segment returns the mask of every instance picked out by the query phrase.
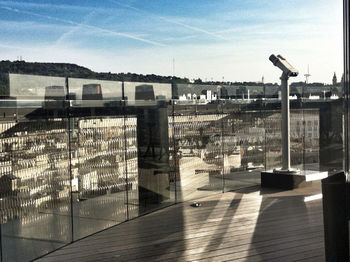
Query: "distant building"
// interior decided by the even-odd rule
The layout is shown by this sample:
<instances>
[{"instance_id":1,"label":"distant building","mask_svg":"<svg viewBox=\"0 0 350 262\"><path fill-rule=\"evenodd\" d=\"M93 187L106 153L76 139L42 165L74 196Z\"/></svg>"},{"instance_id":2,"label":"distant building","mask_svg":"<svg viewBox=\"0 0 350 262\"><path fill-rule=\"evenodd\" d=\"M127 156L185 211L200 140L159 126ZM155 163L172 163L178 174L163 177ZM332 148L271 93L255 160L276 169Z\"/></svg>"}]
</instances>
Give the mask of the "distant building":
<instances>
[{"instance_id":1,"label":"distant building","mask_svg":"<svg viewBox=\"0 0 350 262\"><path fill-rule=\"evenodd\" d=\"M337 79L335 71L334 74L332 81L333 85L336 85L337 83Z\"/></svg>"}]
</instances>

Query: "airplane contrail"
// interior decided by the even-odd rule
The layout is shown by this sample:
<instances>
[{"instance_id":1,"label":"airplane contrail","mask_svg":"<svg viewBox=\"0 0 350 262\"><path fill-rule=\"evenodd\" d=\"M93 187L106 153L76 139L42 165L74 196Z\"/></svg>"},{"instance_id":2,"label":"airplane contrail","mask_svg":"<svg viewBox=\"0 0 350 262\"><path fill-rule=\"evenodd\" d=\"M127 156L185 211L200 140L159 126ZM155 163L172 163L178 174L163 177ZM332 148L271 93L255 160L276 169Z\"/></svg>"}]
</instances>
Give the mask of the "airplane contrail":
<instances>
[{"instance_id":1,"label":"airplane contrail","mask_svg":"<svg viewBox=\"0 0 350 262\"><path fill-rule=\"evenodd\" d=\"M83 20L79 25L75 26L66 32L61 35L56 41L54 45L55 46L56 46L62 43L63 41L76 32L80 30L80 28L82 28L90 17L95 14L95 11L93 11L91 12L83 18Z\"/></svg>"},{"instance_id":2,"label":"airplane contrail","mask_svg":"<svg viewBox=\"0 0 350 262\"><path fill-rule=\"evenodd\" d=\"M102 32L107 33L111 35L128 38L131 39L150 44L156 46L161 46L163 47L167 45L158 42L146 39L140 37L125 33L118 32L98 27L97 26L87 25L86 24L82 25L76 22L69 20L62 19L50 16L38 14L33 12L20 10L15 8L0 6L0 8L14 12L19 13L26 14L38 17L56 21L69 24L76 26L82 26L89 29L93 29Z\"/></svg>"},{"instance_id":3,"label":"airplane contrail","mask_svg":"<svg viewBox=\"0 0 350 262\"><path fill-rule=\"evenodd\" d=\"M218 38L222 40L229 40L222 36L204 29L193 26L180 22L169 19L165 17L156 15L137 8L124 4L114 0L110 0L110 2L114 3L120 6L130 9L135 10L135 11L150 15L157 18L167 22L170 23L182 26L191 30L199 32L204 33L211 36L215 38Z\"/></svg>"}]
</instances>

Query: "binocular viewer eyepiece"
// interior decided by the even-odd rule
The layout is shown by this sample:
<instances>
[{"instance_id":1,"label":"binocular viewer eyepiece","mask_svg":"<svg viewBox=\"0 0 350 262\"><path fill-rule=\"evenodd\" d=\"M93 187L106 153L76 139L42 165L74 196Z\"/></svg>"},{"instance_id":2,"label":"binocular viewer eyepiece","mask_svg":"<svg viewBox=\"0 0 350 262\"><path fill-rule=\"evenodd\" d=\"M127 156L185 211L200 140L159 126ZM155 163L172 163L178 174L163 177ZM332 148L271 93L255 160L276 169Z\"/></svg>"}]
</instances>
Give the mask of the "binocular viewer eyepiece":
<instances>
[{"instance_id":1,"label":"binocular viewer eyepiece","mask_svg":"<svg viewBox=\"0 0 350 262\"><path fill-rule=\"evenodd\" d=\"M296 77L298 74L299 73L297 69L296 69L284 58L280 55L275 56L275 55L272 54L269 58L270 61L276 66L281 69L283 73L289 77Z\"/></svg>"}]
</instances>

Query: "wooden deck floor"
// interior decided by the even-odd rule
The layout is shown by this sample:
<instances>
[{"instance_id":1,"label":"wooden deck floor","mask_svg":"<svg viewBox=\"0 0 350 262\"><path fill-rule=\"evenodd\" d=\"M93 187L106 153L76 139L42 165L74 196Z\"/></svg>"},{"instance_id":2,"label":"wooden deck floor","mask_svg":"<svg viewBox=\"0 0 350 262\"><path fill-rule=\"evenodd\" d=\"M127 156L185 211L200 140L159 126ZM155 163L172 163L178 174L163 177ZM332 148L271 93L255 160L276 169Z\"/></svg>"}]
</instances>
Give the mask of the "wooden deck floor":
<instances>
[{"instance_id":1,"label":"wooden deck floor","mask_svg":"<svg viewBox=\"0 0 350 262\"><path fill-rule=\"evenodd\" d=\"M74 243L39 260L40 262L57 261L243 261L284 261L324 261L322 200L304 201L304 197L320 193L320 184L316 183L312 188L281 192L260 189L260 187L254 187L243 190L214 195L199 200L201 207L194 208L190 206L190 202L185 202L127 222Z\"/></svg>"}]
</instances>

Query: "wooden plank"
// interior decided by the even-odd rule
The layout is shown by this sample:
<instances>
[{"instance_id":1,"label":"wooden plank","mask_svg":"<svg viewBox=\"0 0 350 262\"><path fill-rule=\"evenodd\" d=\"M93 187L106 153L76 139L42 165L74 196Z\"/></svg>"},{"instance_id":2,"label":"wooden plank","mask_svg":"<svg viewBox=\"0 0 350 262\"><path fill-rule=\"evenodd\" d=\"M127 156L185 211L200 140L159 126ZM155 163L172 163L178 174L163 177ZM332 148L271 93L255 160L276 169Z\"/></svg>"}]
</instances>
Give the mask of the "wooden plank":
<instances>
[{"instance_id":1,"label":"wooden plank","mask_svg":"<svg viewBox=\"0 0 350 262\"><path fill-rule=\"evenodd\" d=\"M192 202L185 202L153 213L122 224L84 239L55 252L39 260L44 262L53 261L168 261L269 261L318 261L324 261L323 246L323 231L322 200L317 200L307 203L303 202L304 196L320 193L319 185L314 187L282 192L271 190L260 191L258 187L252 189L213 195L197 200L203 204L198 208L193 208L188 205Z\"/></svg>"},{"instance_id":2,"label":"wooden plank","mask_svg":"<svg viewBox=\"0 0 350 262\"><path fill-rule=\"evenodd\" d=\"M120 226L111 229L100 234L94 236L92 239L96 240L105 238L110 235L112 236L116 234L121 237L126 235L130 237L134 232L137 239L144 235L149 236L150 233L154 234L173 233L178 231L182 231L184 225L167 219L166 225L161 225L160 223L162 221L154 221L157 220L157 216L154 216L152 220L153 223L140 232L141 231L135 230L135 224L131 223L128 224L127 230L118 230ZM251 213L245 214L235 214L235 216L221 217L213 220L207 219L206 222L205 228L216 227L218 224L223 225L227 224L236 225L234 224L243 225L244 220L244 225L248 225L249 223L256 224L256 218L259 214L259 212ZM272 213L270 210L269 215L271 216L265 216L262 220L260 217L259 222L273 221L277 220L281 221L286 219L292 221L301 217L304 218L305 214L300 214L300 210L296 209L290 209L290 214L286 214L284 211L281 215L281 212L279 208ZM308 208L308 216L310 217L314 215L322 217L322 210L320 210L320 205L319 205L312 210L314 208ZM190 223L186 221L186 227L188 227L192 230L196 230L203 226L198 225L198 221L191 221ZM147 222L141 219L140 219L142 223L137 223L136 227ZM156 232L155 229L159 229ZM160 225L157 226L159 222Z\"/></svg>"},{"instance_id":3,"label":"wooden plank","mask_svg":"<svg viewBox=\"0 0 350 262\"><path fill-rule=\"evenodd\" d=\"M184 234L171 235L171 237L164 236L162 237L167 240L160 243L156 243L158 246L164 243L168 245L176 245L176 242L186 241L186 246L192 243L188 240L199 241L207 241L207 239L218 239L231 237L235 237L239 239L246 238L250 239L255 231L255 227L251 227L237 228L239 229L227 227L226 229L217 231L216 229L205 229L206 231L193 235L189 237L187 232ZM275 236L282 237L291 233L300 231L299 234L311 232L313 230L322 230L322 223L321 218L317 218L317 220L312 220L313 224L312 225L306 224L301 220L295 222L294 224L287 221L280 221L281 225L288 223L288 227L284 231L281 236L280 227L276 227L277 223L269 223L269 225L260 226L260 229L267 232L264 237L266 238ZM148 246L152 246L154 242L152 239L141 237L139 240L132 237L122 239L117 235L110 237L102 244L99 240L97 241L89 242L89 246L99 245L102 247L100 251L107 248L111 248L114 250L130 249L135 248L135 249ZM77 249L88 248L88 246L84 247L78 244ZM156 238L156 241L162 239L162 238Z\"/></svg>"}]
</instances>

